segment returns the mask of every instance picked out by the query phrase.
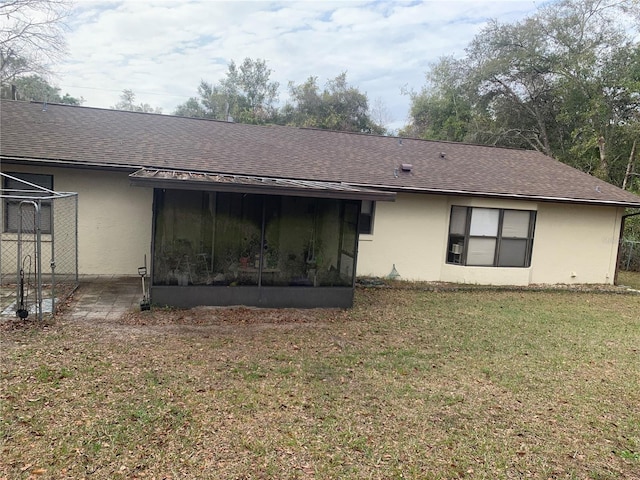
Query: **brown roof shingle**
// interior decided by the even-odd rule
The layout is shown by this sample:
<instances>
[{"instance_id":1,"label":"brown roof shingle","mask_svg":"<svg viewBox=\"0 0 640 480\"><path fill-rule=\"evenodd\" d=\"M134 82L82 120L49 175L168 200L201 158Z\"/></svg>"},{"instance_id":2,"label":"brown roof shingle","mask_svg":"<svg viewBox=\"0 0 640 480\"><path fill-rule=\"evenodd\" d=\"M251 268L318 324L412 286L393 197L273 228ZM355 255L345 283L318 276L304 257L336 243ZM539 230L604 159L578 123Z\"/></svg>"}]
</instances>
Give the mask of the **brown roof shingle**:
<instances>
[{"instance_id":1,"label":"brown roof shingle","mask_svg":"<svg viewBox=\"0 0 640 480\"><path fill-rule=\"evenodd\" d=\"M572 168L538 152L467 144L367 135L279 126L259 126L189 118L60 105L9 101L0 102L0 154L4 159L65 162L75 164L136 168L148 167L190 171L350 183L356 185L380 187L400 191L421 191L433 193L454 193L640 207L640 197ZM411 164L411 172L401 170L400 164Z\"/></svg>"}]
</instances>

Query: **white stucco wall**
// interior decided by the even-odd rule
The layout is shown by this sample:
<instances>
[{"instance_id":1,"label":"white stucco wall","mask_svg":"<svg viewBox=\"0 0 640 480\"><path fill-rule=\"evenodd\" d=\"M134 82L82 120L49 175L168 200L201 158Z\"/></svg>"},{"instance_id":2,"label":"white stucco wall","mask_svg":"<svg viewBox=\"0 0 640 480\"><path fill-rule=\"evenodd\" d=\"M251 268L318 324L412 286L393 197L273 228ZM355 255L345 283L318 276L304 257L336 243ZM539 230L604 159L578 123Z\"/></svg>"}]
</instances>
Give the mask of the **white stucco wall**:
<instances>
[{"instance_id":1,"label":"white stucco wall","mask_svg":"<svg viewBox=\"0 0 640 480\"><path fill-rule=\"evenodd\" d=\"M538 218L536 228L532 261L532 283L596 283L611 284L614 280L621 220L623 209L613 207L599 207L547 204L540 203L538 210Z\"/></svg>"},{"instance_id":2,"label":"white stucco wall","mask_svg":"<svg viewBox=\"0 0 640 480\"><path fill-rule=\"evenodd\" d=\"M613 283L615 270L622 209L618 208L461 197L400 194L395 202L377 202L376 207L373 234L360 237L357 275L383 277L389 274L394 264L402 279L480 284L509 285L576 283ZM537 216L531 266L527 268L472 267L446 264L446 255L450 210L452 205L493 208L536 210Z\"/></svg>"},{"instance_id":3,"label":"white stucco wall","mask_svg":"<svg viewBox=\"0 0 640 480\"><path fill-rule=\"evenodd\" d=\"M445 261L447 235L444 233L448 224L447 198L442 196L434 196L398 194L395 202L376 202L374 218L373 235L360 235L357 270L358 276L374 276L383 277L390 273L394 265L404 280L415 280L437 281L440 277L442 265Z\"/></svg>"},{"instance_id":4,"label":"white stucco wall","mask_svg":"<svg viewBox=\"0 0 640 480\"><path fill-rule=\"evenodd\" d=\"M402 279L504 285L575 283L612 283L614 278L620 226L623 209L617 208L429 195L399 194L395 202L377 202L375 212L373 234L360 236L357 275L384 277L390 273L394 264ZM50 167L27 167L2 164L2 171L53 174L55 190L78 192L79 270L81 274L120 275L136 275L146 253L149 262L152 224L152 188L131 187L127 173ZM446 257L450 210L453 204L480 207L537 210L537 216L531 266L527 268L470 267L446 264Z\"/></svg>"},{"instance_id":5,"label":"white stucco wall","mask_svg":"<svg viewBox=\"0 0 640 480\"><path fill-rule=\"evenodd\" d=\"M3 164L2 172L26 172L53 175L54 190L64 192L78 192L78 257L80 274L99 275L137 275L137 268L143 264L145 253L149 265L152 221L152 188L131 187L127 173L81 169L43 167L27 167ZM43 258L43 271L51 259Z\"/></svg>"}]
</instances>

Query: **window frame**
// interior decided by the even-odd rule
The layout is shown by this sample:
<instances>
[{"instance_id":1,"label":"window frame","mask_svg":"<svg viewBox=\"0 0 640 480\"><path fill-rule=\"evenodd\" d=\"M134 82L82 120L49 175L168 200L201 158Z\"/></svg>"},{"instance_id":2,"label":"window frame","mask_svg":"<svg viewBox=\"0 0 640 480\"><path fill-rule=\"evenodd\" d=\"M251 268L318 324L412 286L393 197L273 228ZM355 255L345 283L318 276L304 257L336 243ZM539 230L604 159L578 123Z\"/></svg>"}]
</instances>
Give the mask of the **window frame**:
<instances>
[{"instance_id":1,"label":"window frame","mask_svg":"<svg viewBox=\"0 0 640 480\"><path fill-rule=\"evenodd\" d=\"M18 227L12 228L10 220L11 211L19 210L21 201L18 197L25 197L26 200L32 201L36 201L38 196L34 188L32 194L22 194L18 192L11 198L3 198L2 233L18 233ZM34 173L26 172L7 172L7 174L19 180L37 185L48 190L53 190L54 176L49 174ZM51 234L53 223L53 203L50 197L40 200L41 213L40 232L43 234ZM11 185L12 179L4 177L3 182L3 189L8 190L14 189L15 185ZM29 228L25 228L22 233L35 233L35 229ZM49 218L43 220L46 215ZM43 225L48 227L42 229Z\"/></svg>"},{"instance_id":2,"label":"window frame","mask_svg":"<svg viewBox=\"0 0 640 480\"><path fill-rule=\"evenodd\" d=\"M536 219L538 213L534 210L499 208L457 205L452 205L450 211L446 258L446 264L475 267L512 268L527 268L531 266ZM495 235L471 235L471 229L474 210L498 211L497 228ZM526 236L517 237L504 235L504 222L505 212L527 212L529 217ZM493 258L491 263L469 263L470 244L475 240L493 240L495 243L493 251ZM522 264L514 262L508 262L508 258L500 256L501 252L506 250L506 245L515 242L524 242L524 255ZM464 209L463 217L464 225L460 225L461 219L459 210L457 215L454 213L456 209ZM463 226L463 232L456 231L452 233L452 228L458 229ZM454 216L459 217L454 220Z\"/></svg>"}]
</instances>

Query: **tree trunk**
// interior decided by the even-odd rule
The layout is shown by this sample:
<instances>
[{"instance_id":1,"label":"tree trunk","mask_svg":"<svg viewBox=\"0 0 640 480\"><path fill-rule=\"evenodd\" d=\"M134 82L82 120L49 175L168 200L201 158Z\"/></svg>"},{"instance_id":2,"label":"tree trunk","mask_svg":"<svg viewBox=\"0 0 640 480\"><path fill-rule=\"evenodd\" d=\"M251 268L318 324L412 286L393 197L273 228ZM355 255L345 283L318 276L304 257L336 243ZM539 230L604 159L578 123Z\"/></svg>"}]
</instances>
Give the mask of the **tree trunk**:
<instances>
[{"instance_id":1,"label":"tree trunk","mask_svg":"<svg viewBox=\"0 0 640 480\"><path fill-rule=\"evenodd\" d=\"M534 107L534 111L536 119L540 132L541 141L543 145L544 151L545 154L553 157L553 153L551 149L549 138L545 124L545 120L539 110L538 106L536 104Z\"/></svg>"},{"instance_id":2,"label":"tree trunk","mask_svg":"<svg viewBox=\"0 0 640 480\"><path fill-rule=\"evenodd\" d=\"M605 146L606 142L603 136L598 137L598 147L600 159L600 163L596 171L596 176L606 181L608 180L609 168L607 159L606 155Z\"/></svg>"},{"instance_id":3,"label":"tree trunk","mask_svg":"<svg viewBox=\"0 0 640 480\"><path fill-rule=\"evenodd\" d=\"M635 138L634 140L629 158L625 175L623 180L622 189L625 190L629 182L630 184L631 177L633 173L634 167L637 142Z\"/></svg>"}]
</instances>

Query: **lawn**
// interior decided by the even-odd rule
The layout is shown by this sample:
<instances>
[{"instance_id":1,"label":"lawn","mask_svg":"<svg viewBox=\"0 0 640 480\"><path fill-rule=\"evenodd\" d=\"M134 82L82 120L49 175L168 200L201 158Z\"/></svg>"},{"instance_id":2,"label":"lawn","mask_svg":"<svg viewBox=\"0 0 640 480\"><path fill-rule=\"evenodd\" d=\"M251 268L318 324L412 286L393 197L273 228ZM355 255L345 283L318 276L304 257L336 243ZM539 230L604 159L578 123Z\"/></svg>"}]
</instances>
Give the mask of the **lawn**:
<instances>
[{"instance_id":1,"label":"lawn","mask_svg":"<svg viewBox=\"0 0 640 480\"><path fill-rule=\"evenodd\" d=\"M628 286L640 290L640 272L635 272L619 271L618 284Z\"/></svg>"},{"instance_id":2,"label":"lawn","mask_svg":"<svg viewBox=\"0 0 640 480\"><path fill-rule=\"evenodd\" d=\"M62 318L44 328L14 328L1 330L0 478L138 478L419 479L479 478L592 479L640 479L640 295L606 293L510 291L429 291L370 288L357 290L355 307L348 311L308 310L197 309L184 311L157 310L128 316L118 324L73 322Z\"/></svg>"}]
</instances>

